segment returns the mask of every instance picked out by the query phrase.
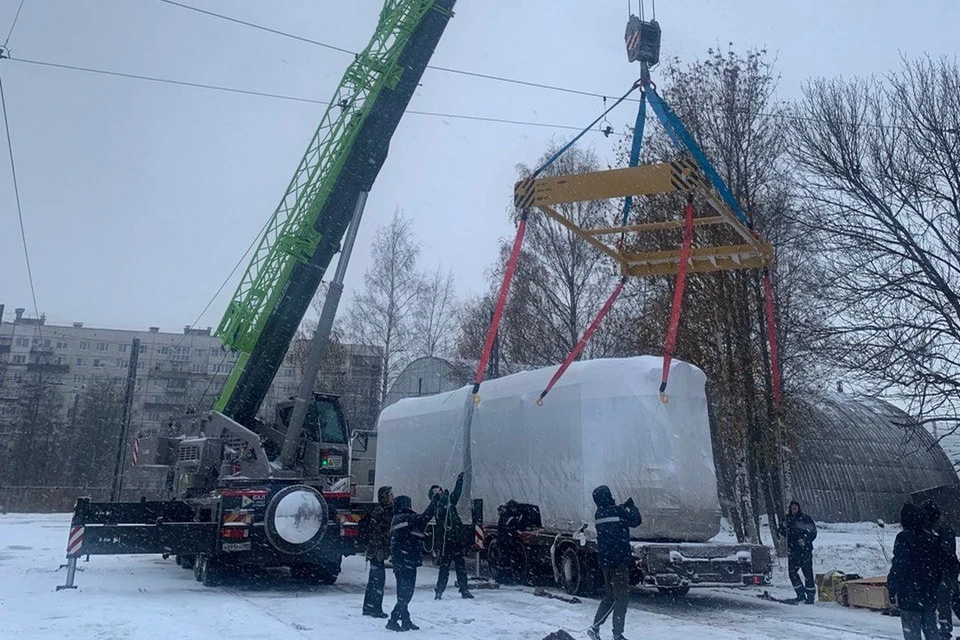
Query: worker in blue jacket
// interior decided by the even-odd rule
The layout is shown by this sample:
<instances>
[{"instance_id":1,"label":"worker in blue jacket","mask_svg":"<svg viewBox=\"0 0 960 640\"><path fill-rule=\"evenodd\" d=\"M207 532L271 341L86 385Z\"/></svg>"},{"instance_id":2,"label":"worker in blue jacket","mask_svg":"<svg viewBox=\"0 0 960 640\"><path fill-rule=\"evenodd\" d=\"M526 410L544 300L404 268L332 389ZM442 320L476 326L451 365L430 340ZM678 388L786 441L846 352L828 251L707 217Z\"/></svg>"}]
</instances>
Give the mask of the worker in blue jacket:
<instances>
[{"instance_id":1,"label":"worker in blue jacket","mask_svg":"<svg viewBox=\"0 0 960 640\"><path fill-rule=\"evenodd\" d=\"M412 502L409 496L402 495L395 498L393 505L393 514L390 537L390 557L397 584L397 602L385 628L395 631L407 631L420 629L411 621L408 606L414 593L418 568L422 562L422 551L426 526L435 514L439 498L434 498L426 510L419 515L412 509Z\"/></svg>"},{"instance_id":2,"label":"worker in blue jacket","mask_svg":"<svg viewBox=\"0 0 960 640\"><path fill-rule=\"evenodd\" d=\"M593 499L597 507L595 514L595 523L597 534L598 560L604 579L605 593L588 633L592 640L598 640L600 627L609 616L613 614L613 628L614 640L625 640L623 634L629 597L630 577L629 569L633 561L632 548L630 542L630 529L641 525L641 514L630 497L624 504L617 505L608 486L602 485L593 490Z\"/></svg>"}]
</instances>

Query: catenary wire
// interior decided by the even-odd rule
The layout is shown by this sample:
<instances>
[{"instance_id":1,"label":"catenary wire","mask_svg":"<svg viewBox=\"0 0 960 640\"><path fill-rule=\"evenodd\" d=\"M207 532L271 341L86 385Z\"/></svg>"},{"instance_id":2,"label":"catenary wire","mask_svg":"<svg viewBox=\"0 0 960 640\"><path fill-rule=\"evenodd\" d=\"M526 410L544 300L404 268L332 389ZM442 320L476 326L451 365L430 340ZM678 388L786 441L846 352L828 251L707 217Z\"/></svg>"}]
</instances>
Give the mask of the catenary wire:
<instances>
[{"instance_id":1,"label":"catenary wire","mask_svg":"<svg viewBox=\"0 0 960 640\"><path fill-rule=\"evenodd\" d=\"M0 99L10 161L11 172L23 249L26 263L27 272L35 314L38 320L38 334L40 329L39 319L40 317L29 254L18 184L8 116L3 88L2 78L0 78Z\"/></svg>"}]
</instances>

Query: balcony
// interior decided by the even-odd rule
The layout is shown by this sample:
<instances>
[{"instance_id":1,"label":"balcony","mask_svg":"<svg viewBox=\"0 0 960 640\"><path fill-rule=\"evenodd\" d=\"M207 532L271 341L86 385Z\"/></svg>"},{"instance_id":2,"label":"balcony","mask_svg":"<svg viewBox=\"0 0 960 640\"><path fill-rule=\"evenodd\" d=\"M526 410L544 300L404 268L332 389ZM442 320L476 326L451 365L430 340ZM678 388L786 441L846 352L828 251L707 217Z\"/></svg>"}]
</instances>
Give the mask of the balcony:
<instances>
[{"instance_id":1,"label":"balcony","mask_svg":"<svg viewBox=\"0 0 960 640\"><path fill-rule=\"evenodd\" d=\"M70 366L65 364L47 363L29 363L27 366L27 372L58 374L67 374L70 370Z\"/></svg>"}]
</instances>

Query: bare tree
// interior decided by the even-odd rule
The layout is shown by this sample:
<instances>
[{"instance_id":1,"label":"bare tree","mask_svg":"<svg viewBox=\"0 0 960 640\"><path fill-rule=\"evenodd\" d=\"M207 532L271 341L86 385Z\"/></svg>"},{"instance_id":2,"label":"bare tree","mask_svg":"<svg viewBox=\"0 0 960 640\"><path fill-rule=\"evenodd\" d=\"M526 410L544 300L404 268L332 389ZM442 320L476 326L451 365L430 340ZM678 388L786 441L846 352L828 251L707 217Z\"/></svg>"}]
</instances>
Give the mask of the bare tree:
<instances>
[{"instance_id":1,"label":"bare tree","mask_svg":"<svg viewBox=\"0 0 960 640\"><path fill-rule=\"evenodd\" d=\"M60 480L54 473L63 463L62 441L63 437L63 427L61 419L61 396L50 377L39 371L25 374L16 389L16 398L13 404L13 413L9 416L11 440L9 448L9 455L0 469L3 483L15 485L46 485L55 484Z\"/></svg>"},{"instance_id":2,"label":"bare tree","mask_svg":"<svg viewBox=\"0 0 960 640\"><path fill-rule=\"evenodd\" d=\"M409 222L398 209L389 223L377 230L371 248L373 263L364 276L364 286L354 299L345 323L347 334L356 343L381 349L381 363L380 400L385 397L390 384L407 363L416 346L414 320L422 288L421 276L417 270L419 248Z\"/></svg>"},{"instance_id":3,"label":"bare tree","mask_svg":"<svg viewBox=\"0 0 960 640\"><path fill-rule=\"evenodd\" d=\"M708 375L714 449L723 503L740 539L759 539L759 513L769 513L772 537L777 541L776 522L784 507L784 492L789 480L788 438L772 405L770 360L766 342L767 331L760 272L738 271L688 277L676 355L701 366ZM803 313L799 275L809 262L792 216L792 195L783 121L784 107L774 99L777 77L765 51L737 52L731 47L728 51L710 50L706 58L685 66L672 60L665 70L664 94L746 211L751 224L775 245L777 260L773 270L781 361L792 366L805 346L793 318ZM661 349L674 287L673 278L652 280L648 287L648 310L639 326L641 349ZM683 210L678 198L642 199L633 214L644 221L668 219ZM656 128L648 133L647 159L665 161L676 157L676 147ZM694 241L737 243L726 228L697 228ZM785 392L799 388L801 376L785 369ZM671 246L678 246L681 240L678 230L654 239Z\"/></svg>"},{"instance_id":4,"label":"bare tree","mask_svg":"<svg viewBox=\"0 0 960 640\"><path fill-rule=\"evenodd\" d=\"M73 481L77 486L92 487L110 487L123 416L124 380L105 376L93 379L84 389L78 401L76 414L71 415L67 449L63 454L71 463Z\"/></svg>"},{"instance_id":5,"label":"bare tree","mask_svg":"<svg viewBox=\"0 0 960 640\"><path fill-rule=\"evenodd\" d=\"M923 59L903 62L901 68L881 80L814 80L806 86L793 123L793 159L802 171L804 224L822 248L819 264L823 277L818 291L821 303L814 313L831 321L816 327L831 360L863 381L869 391L903 396L924 421L942 421L943 433L957 430L960 407L960 73L956 61Z\"/></svg>"},{"instance_id":6,"label":"bare tree","mask_svg":"<svg viewBox=\"0 0 960 640\"><path fill-rule=\"evenodd\" d=\"M503 372L511 372L521 365L542 366L557 364L566 358L597 314L617 283L617 274L612 263L577 235L534 210L529 217L524 244L517 261L515 273L501 326L500 341ZM499 259L488 275L490 288L487 294L469 303L462 314L461 334L458 344L458 355L465 359L477 359L480 354L512 245L505 240L501 244ZM627 292L580 355L586 359L633 352L634 341L616 330L631 330L619 319L630 307L626 302L632 295ZM584 228L613 222L616 212L609 203L592 201L558 205L558 211ZM598 160L591 151L573 147L558 159L543 175L564 175L599 170ZM523 178L532 172L528 167L519 166L519 177ZM551 157L557 148L551 147L541 160ZM511 211L512 218L517 223L520 211Z\"/></svg>"},{"instance_id":7,"label":"bare tree","mask_svg":"<svg viewBox=\"0 0 960 640\"><path fill-rule=\"evenodd\" d=\"M430 357L451 355L456 337L457 307L453 274L448 270L445 274L439 267L434 273L424 276L421 285L419 300L414 318L414 330L419 344L417 351L420 356Z\"/></svg>"}]
</instances>

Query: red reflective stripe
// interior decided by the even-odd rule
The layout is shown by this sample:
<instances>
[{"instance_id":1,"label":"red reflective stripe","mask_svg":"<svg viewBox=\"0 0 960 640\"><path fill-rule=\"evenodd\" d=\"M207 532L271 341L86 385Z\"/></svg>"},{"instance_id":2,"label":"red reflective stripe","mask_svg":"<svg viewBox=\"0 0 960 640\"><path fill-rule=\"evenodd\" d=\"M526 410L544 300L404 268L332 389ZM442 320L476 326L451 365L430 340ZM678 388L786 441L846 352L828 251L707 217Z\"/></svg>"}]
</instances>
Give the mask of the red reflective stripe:
<instances>
[{"instance_id":1,"label":"red reflective stripe","mask_svg":"<svg viewBox=\"0 0 960 640\"><path fill-rule=\"evenodd\" d=\"M67 551L67 555L79 555L82 548L84 528L83 526L77 526L71 528L68 540Z\"/></svg>"},{"instance_id":2,"label":"red reflective stripe","mask_svg":"<svg viewBox=\"0 0 960 640\"><path fill-rule=\"evenodd\" d=\"M350 492L322 492L323 497L326 499L342 500L343 499L350 499L352 496Z\"/></svg>"},{"instance_id":3,"label":"red reflective stripe","mask_svg":"<svg viewBox=\"0 0 960 640\"><path fill-rule=\"evenodd\" d=\"M557 371L552 378L540 396L541 399L545 397L560 378L576 357L580 354L586 343L593 335L612 306L620 294L626 282L626 278L622 277L617 286L605 303L596 317Z\"/></svg>"},{"instance_id":4,"label":"red reflective stripe","mask_svg":"<svg viewBox=\"0 0 960 640\"><path fill-rule=\"evenodd\" d=\"M511 252L506 267L497 303L481 355L475 378L475 386L479 386L484 379L485 371L505 306L506 299L508 294L525 233L527 214L525 210L520 221Z\"/></svg>"},{"instance_id":5,"label":"red reflective stripe","mask_svg":"<svg viewBox=\"0 0 960 640\"><path fill-rule=\"evenodd\" d=\"M778 357L778 346L776 336L776 331L772 285L769 271L765 270L763 280L765 299L765 305L767 320L768 338L770 350L771 372L773 392L774 406L779 409L781 397L781 384Z\"/></svg>"},{"instance_id":6,"label":"red reflective stripe","mask_svg":"<svg viewBox=\"0 0 960 640\"><path fill-rule=\"evenodd\" d=\"M665 342L661 390L665 389L668 379L670 366L675 348L681 310L684 289L691 249L693 229L694 207L692 203L687 203L685 210L686 216L683 241L680 256L680 260L672 305L667 337Z\"/></svg>"}]
</instances>

